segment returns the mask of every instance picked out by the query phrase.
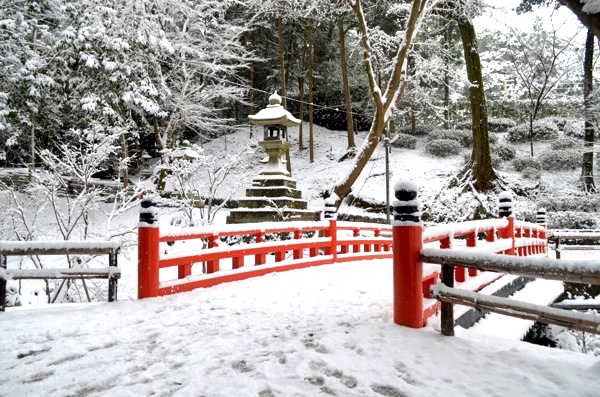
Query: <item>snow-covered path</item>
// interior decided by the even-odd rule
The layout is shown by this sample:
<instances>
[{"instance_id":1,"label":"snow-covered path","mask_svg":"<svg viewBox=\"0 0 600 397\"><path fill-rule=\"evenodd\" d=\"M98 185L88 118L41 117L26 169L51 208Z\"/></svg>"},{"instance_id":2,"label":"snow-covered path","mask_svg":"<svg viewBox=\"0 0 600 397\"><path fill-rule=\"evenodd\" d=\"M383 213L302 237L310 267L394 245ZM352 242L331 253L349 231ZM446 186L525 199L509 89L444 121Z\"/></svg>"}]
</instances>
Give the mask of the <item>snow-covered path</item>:
<instances>
[{"instance_id":1,"label":"snow-covered path","mask_svg":"<svg viewBox=\"0 0 600 397\"><path fill-rule=\"evenodd\" d=\"M9 310L0 314L0 395L5 396L279 396L335 395L340 396L597 396L600 389L600 360L591 356L502 339L472 331L457 329L458 337L444 337L431 327L419 330L395 326L392 321L391 260L331 265L277 274L162 298L94 305L90 304Z\"/></svg>"}]
</instances>

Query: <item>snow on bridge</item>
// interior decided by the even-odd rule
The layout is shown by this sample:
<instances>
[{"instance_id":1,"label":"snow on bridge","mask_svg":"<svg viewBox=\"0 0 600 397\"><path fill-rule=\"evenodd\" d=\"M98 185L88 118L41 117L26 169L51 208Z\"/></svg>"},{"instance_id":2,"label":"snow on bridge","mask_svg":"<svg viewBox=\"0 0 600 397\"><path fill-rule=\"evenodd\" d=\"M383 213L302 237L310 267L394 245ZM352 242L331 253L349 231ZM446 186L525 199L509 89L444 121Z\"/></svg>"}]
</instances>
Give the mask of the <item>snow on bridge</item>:
<instances>
[{"instance_id":1,"label":"snow on bridge","mask_svg":"<svg viewBox=\"0 0 600 397\"><path fill-rule=\"evenodd\" d=\"M513 395L544 396L598 396L600 360L595 357L508 340L470 330L457 329L457 338L441 336L434 323L423 329L400 327L392 322L392 261L387 259L335 264L275 274L164 297L102 304L59 305L38 310L30 307L9 309L0 320L0 394L10 396L44 395L49 396L136 396L153 394L175 396L296 396L321 395L356 396L496 396Z\"/></svg>"}]
</instances>

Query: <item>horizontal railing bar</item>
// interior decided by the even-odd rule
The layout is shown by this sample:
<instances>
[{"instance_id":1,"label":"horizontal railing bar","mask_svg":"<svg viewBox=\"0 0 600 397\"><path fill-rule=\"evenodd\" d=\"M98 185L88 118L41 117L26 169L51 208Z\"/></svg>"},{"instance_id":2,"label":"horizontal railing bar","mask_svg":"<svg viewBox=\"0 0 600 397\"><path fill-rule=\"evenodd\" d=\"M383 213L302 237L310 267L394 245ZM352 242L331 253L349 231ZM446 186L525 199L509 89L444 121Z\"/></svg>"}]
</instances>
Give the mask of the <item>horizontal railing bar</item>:
<instances>
[{"instance_id":1,"label":"horizontal railing bar","mask_svg":"<svg viewBox=\"0 0 600 397\"><path fill-rule=\"evenodd\" d=\"M586 284L593 284L600 285L600 261L580 260L562 260L543 258L521 257L475 252L468 249L456 251L431 248L421 249L421 260L426 263L443 264L516 275Z\"/></svg>"},{"instance_id":2,"label":"horizontal railing bar","mask_svg":"<svg viewBox=\"0 0 600 397\"><path fill-rule=\"evenodd\" d=\"M81 269L80 268L72 269L13 269L5 270L0 268L0 279L8 280L31 279L51 279L92 278L96 279L103 278L113 278L118 279L121 275L121 270L117 267L107 267L105 268Z\"/></svg>"},{"instance_id":3,"label":"horizontal railing bar","mask_svg":"<svg viewBox=\"0 0 600 397\"><path fill-rule=\"evenodd\" d=\"M504 298L466 291L448 287L442 283L431 287L431 295L437 299L444 302L472 307L484 311L492 312L514 317L541 322L548 324L553 324L591 333L600 334L600 316L575 312L513 300L508 298Z\"/></svg>"},{"instance_id":4,"label":"horizontal railing bar","mask_svg":"<svg viewBox=\"0 0 600 397\"><path fill-rule=\"evenodd\" d=\"M119 242L103 241L15 241L0 241L0 255L8 256L31 255L93 255L116 254L120 252L120 246Z\"/></svg>"}]
</instances>

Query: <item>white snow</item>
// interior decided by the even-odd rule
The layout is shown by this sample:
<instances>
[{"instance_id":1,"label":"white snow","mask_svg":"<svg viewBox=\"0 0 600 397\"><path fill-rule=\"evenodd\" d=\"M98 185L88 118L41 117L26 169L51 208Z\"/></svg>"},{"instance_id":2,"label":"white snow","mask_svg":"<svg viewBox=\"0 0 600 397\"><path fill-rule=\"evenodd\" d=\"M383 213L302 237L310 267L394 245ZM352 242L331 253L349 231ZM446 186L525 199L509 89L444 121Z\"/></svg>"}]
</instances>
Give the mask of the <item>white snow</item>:
<instances>
[{"instance_id":1,"label":"white snow","mask_svg":"<svg viewBox=\"0 0 600 397\"><path fill-rule=\"evenodd\" d=\"M432 328L412 329L398 326L392 323L392 260L339 264L277 274L161 298L92 305L64 305L34 309L12 309L1 315L0 328L0 380L3 392L15 396L35 395L54 396L80 395L133 396L154 394L177 396L301 396L334 394L340 396L481 396L485 395L570 396L596 396L599 384L600 359L591 356L504 339L472 330L457 329L457 337L445 337Z\"/></svg>"}]
</instances>

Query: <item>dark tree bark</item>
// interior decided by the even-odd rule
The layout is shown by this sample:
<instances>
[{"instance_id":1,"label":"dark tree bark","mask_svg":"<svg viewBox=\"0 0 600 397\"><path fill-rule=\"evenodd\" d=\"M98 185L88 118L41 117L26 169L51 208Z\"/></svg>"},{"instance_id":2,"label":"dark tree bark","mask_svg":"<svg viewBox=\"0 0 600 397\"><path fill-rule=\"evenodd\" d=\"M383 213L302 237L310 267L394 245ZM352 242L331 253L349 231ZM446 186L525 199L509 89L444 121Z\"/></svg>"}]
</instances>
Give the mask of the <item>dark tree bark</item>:
<instances>
[{"instance_id":1,"label":"dark tree bark","mask_svg":"<svg viewBox=\"0 0 600 397\"><path fill-rule=\"evenodd\" d=\"M474 188L480 191L487 191L493 187L493 182L496 181L497 177L492 167L489 143L487 107L483 83L481 63L478 50L477 39L473 24L468 17L461 15L458 19L458 24L463 44L464 54L470 88L469 89L470 105L472 117L473 146L471 159L467 167L471 169Z\"/></svg>"},{"instance_id":2,"label":"dark tree bark","mask_svg":"<svg viewBox=\"0 0 600 397\"><path fill-rule=\"evenodd\" d=\"M585 190L591 192L596 192L596 188L594 180L594 144L595 140L594 115L591 106L591 95L593 88L593 70L594 36L590 29L588 30L585 48L584 63L584 105L585 123L584 150L582 168L582 174Z\"/></svg>"},{"instance_id":3,"label":"dark tree bark","mask_svg":"<svg viewBox=\"0 0 600 397\"><path fill-rule=\"evenodd\" d=\"M305 27L304 34L302 49L302 53L300 67L300 73L298 81L299 87L299 119L303 121L304 113L304 106L305 84L305 69L306 65L307 45L309 30L309 26L307 21L307 26ZM299 126L299 150L304 150L303 137L303 128L302 123Z\"/></svg>"},{"instance_id":4,"label":"dark tree bark","mask_svg":"<svg viewBox=\"0 0 600 397\"><path fill-rule=\"evenodd\" d=\"M450 126L450 44L452 40L452 23L448 22L444 30L444 54L443 58L444 62L444 128L449 130Z\"/></svg>"},{"instance_id":5,"label":"dark tree bark","mask_svg":"<svg viewBox=\"0 0 600 397\"><path fill-rule=\"evenodd\" d=\"M309 18L308 25L308 76L309 104L308 108L309 116L309 162L312 163L314 162L314 153L313 130L313 56L314 52L313 39L313 26L314 22L312 18Z\"/></svg>"},{"instance_id":6,"label":"dark tree bark","mask_svg":"<svg viewBox=\"0 0 600 397\"><path fill-rule=\"evenodd\" d=\"M340 56L344 95L345 103L348 144L348 149L352 149L356 147L354 139L352 109L348 76L346 64L345 41L345 34L343 21L343 17L340 15L338 19L338 28L340 47Z\"/></svg>"},{"instance_id":7,"label":"dark tree bark","mask_svg":"<svg viewBox=\"0 0 600 397\"><path fill-rule=\"evenodd\" d=\"M253 60L250 64L249 90L249 113L250 115L254 114L253 108L254 104L253 105L254 97L254 83L255 63ZM256 34L254 30L252 30L251 35L251 42L252 50L255 51L256 47ZM253 125L249 123L250 127L249 134L249 138L252 139L253 137Z\"/></svg>"}]
</instances>

